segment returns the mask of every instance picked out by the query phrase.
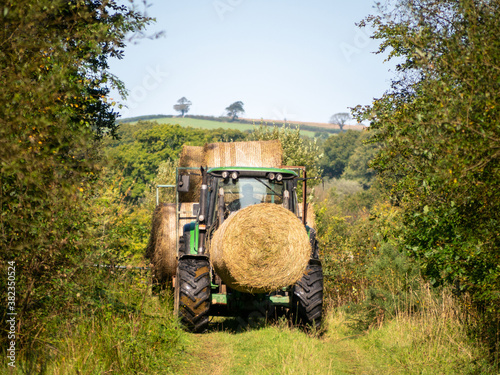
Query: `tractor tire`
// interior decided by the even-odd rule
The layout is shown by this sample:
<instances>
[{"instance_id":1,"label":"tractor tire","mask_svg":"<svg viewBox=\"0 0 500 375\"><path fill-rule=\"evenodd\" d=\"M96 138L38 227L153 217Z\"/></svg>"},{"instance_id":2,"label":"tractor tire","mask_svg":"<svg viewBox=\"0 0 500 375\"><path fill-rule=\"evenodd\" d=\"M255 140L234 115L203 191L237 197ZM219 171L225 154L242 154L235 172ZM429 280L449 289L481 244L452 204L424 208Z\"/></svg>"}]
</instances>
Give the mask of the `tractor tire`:
<instances>
[{"instance_id":1,"label":"tractor tire","mask_svg":"<svg viewBox=\"0 0 500 375\"><path fill-rule=\"evenodd\" d=\"M309 263L303 276L293 287L293 293L291 307L291 313L293 324L295 324L312 327L316 329L321 325L322 317L323 291L323 275L321 263L317 260L312 260Z\"/></svg>"},{"instance_id":2,"label":"tractor tire","mask_svg":"<svg viewBox=\"0 0 500 375\"><path fill-rule=\"evenodd\" d=\"M208 326L210 305L211 291L210 265L208 259L203 257L198 259L190 257L179 259L176 281L175 300L176 310L182 324L189 332L200 333L206 331Z\"/></svg>"}]
</instances>

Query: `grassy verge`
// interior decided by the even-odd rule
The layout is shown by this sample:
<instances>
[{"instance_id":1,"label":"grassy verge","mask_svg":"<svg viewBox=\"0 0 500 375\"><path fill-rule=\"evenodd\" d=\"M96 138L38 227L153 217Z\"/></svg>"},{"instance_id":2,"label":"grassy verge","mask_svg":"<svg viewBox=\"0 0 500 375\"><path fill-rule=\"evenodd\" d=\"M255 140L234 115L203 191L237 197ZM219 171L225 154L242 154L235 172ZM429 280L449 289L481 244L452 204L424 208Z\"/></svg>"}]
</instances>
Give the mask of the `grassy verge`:
<instances>
[{"instance_id":1,"label":"grassy verge","mask_svg":"<svg viewBox=\"0 0 500 375\"><path fill-rule=\"evenodd\" d=\"M479 342L470 338L465 320L466 315L454 300L449 292L443 290L439 296L432 296L430 291L426 288L419 295L424 296L424 300L419 302L423 305L416 313L400 312L394 317L377 327L373 327L366 331L360 331L355 328L355 314L346 313L344 309L338 309L329 318L327 335L346 346L363 354L369 361L363 373L428 374L497 374L496 369L488 363L486 350Z\"/></svg>"},{"instance_id":2,"label":"grassy verge","mask_svg":"<svg viewBox=\"0 0 500 375\"><path fill-rule=\"evenodd\" d=\"M40 335L37 352L24 351L17 359L16 366L10 374L53 374L60 375L89 374L176 374L179 364L180 354L187 342L186 335L180 328L172 313L172 296L167 292L160 296L152 296L145 275L128 270L108 277L106 288L96 288L94 296L81 296L82 299L92 299L92 303L82 303L79 314L46 327ZM7 364L3 361L2 368L7 368Z\"/></svg>"}]
</instances>

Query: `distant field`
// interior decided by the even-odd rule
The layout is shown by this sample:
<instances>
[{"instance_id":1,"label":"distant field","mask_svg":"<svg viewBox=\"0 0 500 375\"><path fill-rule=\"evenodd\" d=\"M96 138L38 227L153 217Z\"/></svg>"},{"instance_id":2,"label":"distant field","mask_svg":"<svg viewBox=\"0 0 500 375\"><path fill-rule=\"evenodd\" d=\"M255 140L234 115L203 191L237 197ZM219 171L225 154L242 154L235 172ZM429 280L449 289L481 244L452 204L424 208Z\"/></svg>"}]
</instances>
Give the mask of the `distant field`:
<instances>
[{"instance_id":1,"label":"distant field","mask_svg":"<svg viewBox=\"0 0 500 375\"><path fill-rule=\"evenodd\" d=\"M340 129L338 125L336 125L328 123L306 122L300 122L288 121L287 124L303 126L311 126L330 130L333 129ZM344 125L344 130L350 130L348 129L357 130L361 130L365 127L361 125ZM281 121L262 119L264 120L253 120L254 121L263 121L269 123L274 123L272 122L281 123ZM252 120L253 119L245 119L243 120L252 121Z\"/></svg>"},{"instance_id":2,"label":"distant field","mask_svg":"<svg viewBox=\"0 0 500 375\"><path fill-rule=\"evenodd\" d=\"M242 131L249 130L254 130L256 126L259 126L261 120L255 120L255 125L238 123L226 122L214 120L197 119L185 117L186 118L178 117L158 117L150 120L155 121L161 124L171 124L173 125L178 124L183 127L189 127L207 129L215 129L219 128L226 129L234 129ZM316 132L307 130L300 130L301 134L313 138ZM263 120L265 124L271 125L274 121L279 127L283 123L270 120ZM325 126L330 124L321 124Z\"/></svg>"},{"instance_id":3,"label":"distant field","mask_svg":"<svg viewBox=\"0 0 500 375\"><path fill-rule=\"evenodd\" d=\"M196 119L190 118L175 117L173 118L164 118L156 119L157 122L163 124L178 124L184 127L190 127L208 129L216 129L220 128L227 129L236 129L242 131L249 130L253 130L254 126L249 124L233 123L217 121Z\"/></svg>"}]
</instances>

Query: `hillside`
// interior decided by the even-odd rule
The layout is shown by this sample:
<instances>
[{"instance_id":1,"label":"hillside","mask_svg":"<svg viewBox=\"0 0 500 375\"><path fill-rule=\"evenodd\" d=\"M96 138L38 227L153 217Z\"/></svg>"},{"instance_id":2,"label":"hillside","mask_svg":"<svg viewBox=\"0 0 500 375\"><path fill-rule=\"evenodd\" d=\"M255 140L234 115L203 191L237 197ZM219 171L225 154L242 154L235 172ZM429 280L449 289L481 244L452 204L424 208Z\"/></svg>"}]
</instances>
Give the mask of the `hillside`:
<instances>
[{"instance_id":1,"label":"hillside","mask_svg":"<svg viewBox=\"0 0 500 375\"><path fill-rule=\"evenodd\" d=\"M310 127L319 128L334 132L338 132L340 129L338 125L328 123L310 122L288 121L287 124L294 126L300 126L301 128L306 127ZM280 121L268 119L245 119L247 118L241 120L254 121L255 123L259 123L262 121L270 124L274 123L279 124L283 124L283 121ZM345 125L344 130L361 130L365 127L362 125Z\"/></svg>"},{"instance_id":2,"label":"hillside","mask_svg":"<svg viewBox=\"0 0 500 375\"><path fill-rule=\"evenodd\" d=\"M242 131L250 131L261 124L269 126L276 125L280 126L285 125L285 122L268 119L253 119L245 118L239 119L233 122L229 122L227 118L222 117L218 118L206 116L193 116L177 117L170 115L148 115L122 119L118 122L123 123L133 123L146 120L155 121L161 124L178 124L184 127L189 127L207 129L215 129L219 128L226 129L234 129ZM286 122L286 125L293 128L300 127L302 134L309 137L323 137L340 132L339 126L326 123L304 122ZM365 127L361 125L345 125L344 130L352 129L353 130L361 130Z\"/></svg>"}]
</instances>

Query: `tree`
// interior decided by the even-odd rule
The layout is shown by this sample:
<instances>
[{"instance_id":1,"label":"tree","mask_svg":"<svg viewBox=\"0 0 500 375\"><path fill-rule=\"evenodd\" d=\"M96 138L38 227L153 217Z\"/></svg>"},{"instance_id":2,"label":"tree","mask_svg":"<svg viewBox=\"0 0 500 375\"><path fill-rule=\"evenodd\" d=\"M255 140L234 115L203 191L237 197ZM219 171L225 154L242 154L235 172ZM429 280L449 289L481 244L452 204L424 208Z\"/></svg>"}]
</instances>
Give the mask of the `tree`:
<instances>
[{"instance_id":1,"label":"tree","mask_svg":"<svg viewBox=\"0 0 500 375\"><path fill-rule=\"evenodd\" d=\"M345 123L351 119L351 117L349 113L338 113L333 115L332 115L329 122L330 124L334 124L339 126L341 132L342 132L344 127Z\"/></svg>"},{"instance_id":2,"label":"tree","mask_svg":"<svg viewBox=\"0 0 500 375\"><path fill-rule=\"evenodd\" d=\"M380 51L390 50L389 58L397 57L400 62L397 67L400 77L392 83L392 90L366 108L358 108L358 120L370 119L373 140L380 142L382 148L371 165L379 171L381 181L403 210L404 226L402 247L422 263L424 273L430 282L436 285L446 283L460 285L461 290L467 290L480 310L487 314L484 320L487 331L485 335L495 342L499 336L493 331L499 322L500 291L500 238L498 230L500 223L500 101L499 91L500 73L500 4L494 1L406 0L398 3L403 12L368 18L365 22L375 26L375 38L382 41Z\"/></svg>"},{"instance_id":3,"label":"tree","mask_svg":"<svg viewBox=\"0 0 500 375\"><path fill-rule=\"evenodd\" d=\"M237 117L238 119L239 114L243 114L245 112L243 108L243 102L239 101L233 103L225 109L227 113L228 116L231 117L231 121L234 121Z\"/></svg>"},{"instance_id":4,"label":"tree","mask_svg":"<svg viewBox=\"0 0 500 375\"><path fill-rule=\"evenodd\" d=\"M323 175L332 178L340 178L346 167L349 159L358 145L358 140L361 135L361 131L351 130L335 135L331 135L323 144L324 153L321 162L321 166L323 170Z\"/></svg>"},{"instance_id":5,"label":"tree","mask_svg":"<svg viewBox=\"0 0 500 375\"><path fill-rule=\"evenodd\" d=\"M371 185L376 173L374 169L370 167L370 164L377 154L380 146L376 143L370 142L366 142L368 137L368 132L364 131L365 132L358 132L360 135L355 144L355 148L350 155L343 173L342 178L359 181L362 185L364 189L368 189Z\"/></svg>"},{"instance_id":6,"label":"tree","mask_svg":"<svg viewBox=\"0 0 500 375\"><path fill-rule=\"evenodd\" d=\"M6 274L8 261L17 264L16 287L17 330L22 332L21 340L36 340L33 330L47 325L38 321L65 313L76 293L82 286L75 280L84 272L83 265L91 256L92 241L86 236L90 214L87 208L94 191L96 179L99 174L99 142L105 135L114 134L117 114L106 97L111 87L123 88L121 83L108 71L108 59L112 57L122 58L126 34L142 29L150 20L114 2L94 0L64 1L40 0L4 1L0 34L0 74L2 78L2 89L0 93L0 228L0 271ZM0 278L0 288L7 291L6 278ZM5 316L7 304L0 305L0 315ZM32 350L34 346L19 344L20 348Z\"/></svg>"},{"instance_id":7,"label":"tree","mask_svg":"<svg viewBox=\"0 0 500 375\"><path fill-rule=\"evenodd\" d=\"M189 111L190 107L192 104L189 100L184 97L181 97L173 107L176 111L180 112L182 117L184 117L187 112Z\"/></svg>"}]
</instances>

